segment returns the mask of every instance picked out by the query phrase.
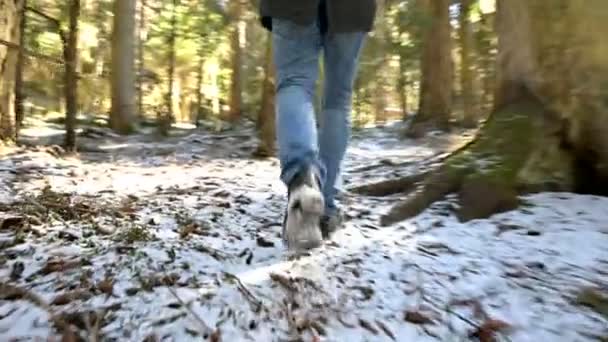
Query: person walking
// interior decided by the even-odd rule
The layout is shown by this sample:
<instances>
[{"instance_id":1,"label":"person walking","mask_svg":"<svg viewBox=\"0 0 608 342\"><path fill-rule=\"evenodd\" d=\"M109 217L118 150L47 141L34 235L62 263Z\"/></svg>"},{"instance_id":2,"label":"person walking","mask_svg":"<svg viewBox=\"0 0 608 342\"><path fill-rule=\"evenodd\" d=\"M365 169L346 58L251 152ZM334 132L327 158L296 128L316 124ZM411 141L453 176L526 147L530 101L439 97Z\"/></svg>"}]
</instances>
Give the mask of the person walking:
<instances>
[{"instance_id":1,"label":"person walking","mask_svg":"<svg viewBox=\"0 0 608 342\"><path fill-rule=\"evenodd\" d=\"M310 249L320 246L324 238L328 238L342 223L341 212L335 202L337 180L350 136L350 125L353 84L356 76L360 53L368 33L373 29L377 4L375 0L260 0L260 23L271 32L276 80L276 113L278 150L282 181L287 187L287 205L284 216L282 231L282 238L289 249ZM315 86L319 71L319 59L322 54L324 73L323 96L318 133L314 110Z\"/></svg>"}]
</instances>

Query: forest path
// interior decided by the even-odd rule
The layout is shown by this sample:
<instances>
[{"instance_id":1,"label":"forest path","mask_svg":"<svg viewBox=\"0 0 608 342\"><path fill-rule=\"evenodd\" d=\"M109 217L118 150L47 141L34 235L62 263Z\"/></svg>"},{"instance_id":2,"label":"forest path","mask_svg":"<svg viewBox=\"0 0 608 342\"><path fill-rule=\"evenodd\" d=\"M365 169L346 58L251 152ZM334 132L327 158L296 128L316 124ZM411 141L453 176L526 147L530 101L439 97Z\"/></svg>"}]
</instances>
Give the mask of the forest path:
<instances>
[{"instance_id":1,"label":"forest path","mask_svg":"<svg viewBox=\"0 0 608 342\"><path fill-rule=\"evenodd\" d=\"M285 197L276 159L251 159L253 128L225 134L194 133L157 142L147 136L115 137L102 130L89 131L82 140L91 152L83 152L79 158L56 158L50 150L19 150L0 160L0 289L0 340L44 338L66 323L87 340L99 334L103 341L177 341L200 340L200 334L212 341L449 341L478 339L487 342L490 334L513 341L597 341L608 336L608 198L550 193L527 197L524 208L462 225L449 213L454 200L437 203L418 217L390 227L379 227L378 219L397 198L372 198L343 194L342 200L348 221L324 246L305 256L286 254L279 235ZM394 128L369 130L356 134L345 164L345 183L359 183L415 171L422 160L447 150L459 140L452 137L432 137L416 142L398 140ZM20 293L6 283L41 297L36 304Z\"/></svg>"}]
</instances>

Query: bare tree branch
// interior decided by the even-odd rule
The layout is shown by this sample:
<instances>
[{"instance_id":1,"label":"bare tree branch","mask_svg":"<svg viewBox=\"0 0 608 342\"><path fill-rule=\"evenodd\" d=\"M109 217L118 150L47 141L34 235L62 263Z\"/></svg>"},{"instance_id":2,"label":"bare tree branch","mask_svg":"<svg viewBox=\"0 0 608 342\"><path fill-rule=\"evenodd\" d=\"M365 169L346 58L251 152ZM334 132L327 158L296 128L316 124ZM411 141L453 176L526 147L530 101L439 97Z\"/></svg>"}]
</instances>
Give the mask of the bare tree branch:
<instances>
[{"instance_id":1,"label":"bare tree branch","mask_svg":"<svg viewBox=\"0 0 608 342\"><path fill-rule=\"evenodd\" d=\"M3 45L11 49L21 50L28 56L50 61L57 64L64 64L62 60L57 58L52 57L44 54L24 49L25 48L22 49L20 45L1 39L0 40L0 45Z\"/></svg>"},{"instance_id":2,"label":"bare tree branch","mask_svg":"<svg viewBox=\"0 0 608 342\"><path fill-rule=\"evenodd\" d=\"M59 29L61 25L61 21L43 12L32 7L28 6L27 8L26 6L26 11L30 12L39 16L43 18L52 23L55 27Z\"/></svg>"},{"instance_id":3,"label":"bare tree branch","mask_svg":"<svg viewBox=\"0 0 608 342\"><path fill-rule=\"evenodd\" d=\"M67 41L67 36L65 31L61 26L61 22L60 20L32 7L27 6L26 11L30 12L39 16L40 17L45 19L51 23L54 29L56 29L61 39L63 44L65 45Z\"/></svg>"}]
</instances>

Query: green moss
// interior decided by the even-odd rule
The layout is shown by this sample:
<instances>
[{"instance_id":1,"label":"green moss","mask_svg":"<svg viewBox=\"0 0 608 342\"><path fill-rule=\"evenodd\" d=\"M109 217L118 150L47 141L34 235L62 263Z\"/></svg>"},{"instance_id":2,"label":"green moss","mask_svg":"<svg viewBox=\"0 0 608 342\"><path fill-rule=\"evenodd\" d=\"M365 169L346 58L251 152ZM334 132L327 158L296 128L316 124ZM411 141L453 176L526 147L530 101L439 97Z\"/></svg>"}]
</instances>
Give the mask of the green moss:
<instances>
[{"instance_id":1,"label":"green moss","mask_svg":"<svg viewBox=\"0 0 608 342\"><path fill-rule=\"evenodd\" d=\"M119 241L125 242L130 244L135 242L142 241L149 241L153 239L153 236L146 227L134 224L118 234Z\"/></svg>"},{"instance_id":2,"label":"green moss","mask_svg":"<svg viewBox=\"0 0 608 342\"><path fill-rule=\"evenodd\" d=\"M608 294L600 292L599 290L587 288L582 290L577 296L575 300L577 304L588 307L599 314L607 318L608 318Z\"/></svg>"},{"instance_id":3,"label":"green moss","mask_svg":"<svg viewBox=\"0 0 608 342\"><path fill-rule=\"evenodd\" d=\"M482 179L494 184L499 184L509 188L527 189L544 187L547 183L566 184L571 184L570 160L559 148L558 138L547 134L543 124L543 107L538 103L528 102L510 105L493 114L481 131L475 142L468 148L451 158L446 165L447 172L465 172L464 182Z\"/></svg>"}]
</instances>

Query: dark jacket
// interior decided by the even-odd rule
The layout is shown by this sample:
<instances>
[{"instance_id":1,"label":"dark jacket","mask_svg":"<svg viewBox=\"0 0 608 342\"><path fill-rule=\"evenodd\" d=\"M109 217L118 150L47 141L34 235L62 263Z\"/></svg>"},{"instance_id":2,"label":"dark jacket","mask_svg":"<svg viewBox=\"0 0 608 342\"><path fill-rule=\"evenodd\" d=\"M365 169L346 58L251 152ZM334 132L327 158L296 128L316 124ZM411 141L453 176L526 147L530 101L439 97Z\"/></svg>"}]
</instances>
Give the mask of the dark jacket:
<instances>
[{"instance_id":1,"label":"dark jacket","mask_svg":"<svg viewBox=\"0 0 608 342\"><path fill-rule=\"evenodd\" d=\"M327 6L320 11L326 11L327 22L329 32L337 33L362 31L367 32L372 30L374 22L376 10L376 0L326 0ZM323 0L261 0L260 5L260 9L261 21L264 27L270 30L272 29L272 17L289 20L297 24L306 25L311 24L319 14L320 10L319 3Z\"/></svg>"}]
</instances>

